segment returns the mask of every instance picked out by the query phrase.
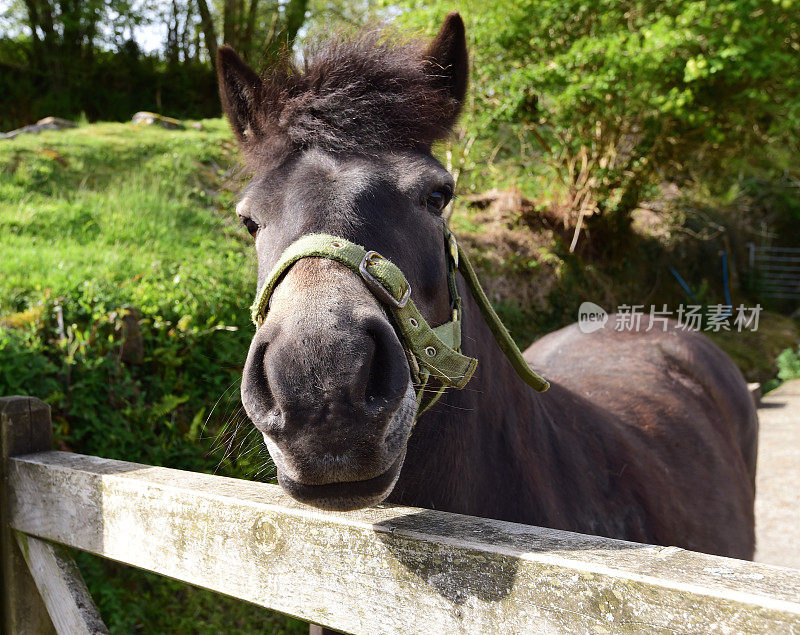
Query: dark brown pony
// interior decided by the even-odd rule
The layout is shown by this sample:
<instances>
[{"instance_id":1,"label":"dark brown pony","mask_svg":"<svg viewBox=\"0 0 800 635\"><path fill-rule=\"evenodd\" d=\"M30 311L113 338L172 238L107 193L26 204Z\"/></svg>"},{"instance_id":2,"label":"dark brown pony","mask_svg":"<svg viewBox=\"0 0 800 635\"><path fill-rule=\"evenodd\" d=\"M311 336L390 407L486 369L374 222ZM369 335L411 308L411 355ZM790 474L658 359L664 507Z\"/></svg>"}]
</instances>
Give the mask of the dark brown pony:
<instances>
[{"instance_id":1,"label":"dark brown pony","mask_svg":"<svg viewBox=\"0 0 800 635\"><path fill-rule=\"evenodd\" d=\"M244 371L241 399L252 422L262 432L284 488L297 499L325 509L355 509L383 501L411 505L751 559L754 548L753 505L757 434L756 412L742 377L732 361L705 337L675 329L617 333L610 327L587 336L572 325L542 339L526 351L526 359L553 382L550 391L538 395L519 379L497 345L461 280L464 354L479 358L477 374L463 391L451 390L412 427L417 407L408 362L386 310L353 271L329 260L308 258L291 267L273 294L266 320L254 335ZM462 18L452 13L427 47L370 33L348 41L337 41L306 51L302 69L284 61L259 77L227 47L220 48L218 66L223 103L253 175L237 211L255 239L260 286L284 249L306 233L331 233L381 253L400 267L413 288L412 298L432 326L451 319L441 212L452 195L453 179L431 155L431 143L446 136L461 110L467 83L467 53Z\"/></svg>"}]
</instances>

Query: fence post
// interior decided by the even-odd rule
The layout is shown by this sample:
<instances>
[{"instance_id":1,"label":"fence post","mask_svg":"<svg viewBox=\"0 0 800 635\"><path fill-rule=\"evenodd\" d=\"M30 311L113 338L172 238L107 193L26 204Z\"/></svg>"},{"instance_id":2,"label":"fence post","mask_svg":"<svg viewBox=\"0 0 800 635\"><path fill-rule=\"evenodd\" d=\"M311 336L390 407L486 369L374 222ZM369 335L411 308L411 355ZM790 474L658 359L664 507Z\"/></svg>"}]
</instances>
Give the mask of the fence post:
<instances>
[{"instance_id":1,"label":"fence post","mask_svg":"<svg viewBox=\"0 0 800 635\"><path fill-rule=\"evenodd\" d=\"M2 562L2 631L9 634L26 633L56 633L39 592L8 523L9 495L7 487L7 458L11 456L51 450L53 440L49 406L38 398L20 396L0 397L0 534L0 558Z\"/></svg>"}]
</instances>

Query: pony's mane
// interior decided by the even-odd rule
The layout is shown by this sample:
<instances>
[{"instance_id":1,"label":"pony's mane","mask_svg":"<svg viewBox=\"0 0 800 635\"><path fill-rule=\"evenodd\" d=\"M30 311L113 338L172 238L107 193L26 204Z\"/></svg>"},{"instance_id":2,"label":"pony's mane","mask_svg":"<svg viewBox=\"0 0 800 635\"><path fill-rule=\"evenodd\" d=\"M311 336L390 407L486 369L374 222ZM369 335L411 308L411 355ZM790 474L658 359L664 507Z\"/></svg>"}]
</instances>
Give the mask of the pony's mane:
<instances>
[{"instance_id":1,"label":"pony's mane","mask_svg":"<svg viewBox=\"0 0 800 635\"><path fill-rule=\"evenodd\" d=\"M285 59L263 72L258 118L259 133L247 144L255 154L273 161L297 149L318 147L330 152L370 152L391 148L429 148L433 142L446 136L457 118L461 105L442 84L441 72L425 54L424 45L417 41L400 41L383 30L374 30L349 38L335 37L304 50L302 68Z\"/></svg>"}]
</instances>

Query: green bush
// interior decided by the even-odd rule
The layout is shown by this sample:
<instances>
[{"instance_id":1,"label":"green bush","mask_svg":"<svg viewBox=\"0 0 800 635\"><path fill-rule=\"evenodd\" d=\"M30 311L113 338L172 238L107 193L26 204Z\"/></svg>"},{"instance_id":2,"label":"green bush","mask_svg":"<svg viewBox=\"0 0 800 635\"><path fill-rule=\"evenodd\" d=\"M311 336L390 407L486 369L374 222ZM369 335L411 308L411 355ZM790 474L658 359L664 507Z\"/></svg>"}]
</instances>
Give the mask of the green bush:
<instances>
[{"instance_id":1,"label":"green bush","mask_svg":"<svg viewBox=\"0 0 800 635\"><path fill-rule=\"evenodd\" d=\"M214 318L177 313L141 315L137 328L130 327L130 313L119 293L81 283L68 295L56 299L46 298L28 307L21 318L30 320L14 328L0 326L0 394L27 394L40 397L51 405L59 443L82 453L197 471L219 470L232 476L246 476L259 470L267 453L254 455L249 459L225 455L231 404L238 402L238 378L249 340L246 317L234 326ZM126 350L141 345L141 358L126 362ZM211 413L215 401L227 397L227 407ZM6 318L6 324L18 318L18 314Z\"/></svg>"},{"instance_id":2,"label":"green bush","mask_svg":"<svg viewBox=\"0 0 800 635\"><path fill-rule=\"evenodd\" d=\"M778 377L780 380L787 381L796 379L800 379L800 346L795 350L789 348L785 349L777 358L778 372Z\"/></svg>"},{"instance_id":3,"label":"green bush","mask_svg":"<svg viewBox=\"0 0 800 635\"><path fill-rule=\"evenodd\" d=\"M661 182L695 176L722 181L725 189L760 162L774 177L793 164L780 157L780 148L797 149L800 137L800 14L796 0L750 0L718 2L699 0L619 2L615 0L522 0L491 3L468 1L458 7L466 21L472 59L471 90L461 132L450 153L466 181L512 181L532 183L538 200L559 208L573 226L581 210L595 215L593 242L617 240L624 231L629 213L643 200L651 200ZM453 4L446 1L402 1L398 20L433 32Z\"/></svg>"}]
</instances>

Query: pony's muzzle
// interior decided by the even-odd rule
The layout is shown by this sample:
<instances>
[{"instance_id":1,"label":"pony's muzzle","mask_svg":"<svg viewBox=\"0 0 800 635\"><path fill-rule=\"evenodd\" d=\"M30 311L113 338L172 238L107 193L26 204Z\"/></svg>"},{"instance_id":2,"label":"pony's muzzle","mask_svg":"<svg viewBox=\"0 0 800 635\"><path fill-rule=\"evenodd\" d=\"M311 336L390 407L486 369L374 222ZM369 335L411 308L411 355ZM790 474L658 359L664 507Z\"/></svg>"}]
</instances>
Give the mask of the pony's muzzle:
<instances>
[{"instance_id":1,"label":"pony's muzzle","mask_svg":"<svg viewBox=\"0 0 800 635\"><path fill-rule=\"evenodd\" d=\"M253 338L243 374L242 401L252 422L264 435L282 483L288 491L357 482L359 491L374 487L382 493L387 483L392 485L398 474L392 468L401 465L416 406L406 355L390 321L360 279L344 268L330 261L308 260L297 264L274 294L272 310ZM306 284L312 270L316 280L324 272L328 294ZM337 500L343 500L341 488L329 488Z\"/></svg>"}]
</instances>

